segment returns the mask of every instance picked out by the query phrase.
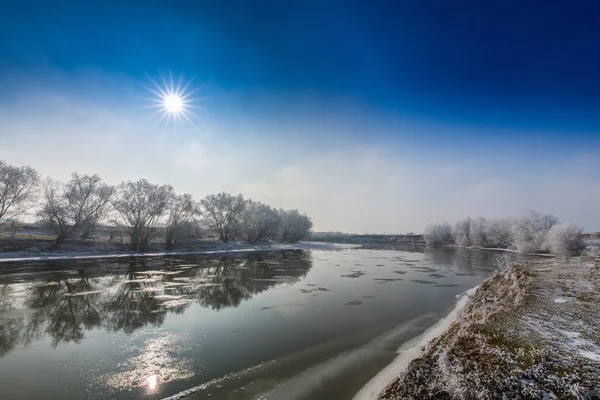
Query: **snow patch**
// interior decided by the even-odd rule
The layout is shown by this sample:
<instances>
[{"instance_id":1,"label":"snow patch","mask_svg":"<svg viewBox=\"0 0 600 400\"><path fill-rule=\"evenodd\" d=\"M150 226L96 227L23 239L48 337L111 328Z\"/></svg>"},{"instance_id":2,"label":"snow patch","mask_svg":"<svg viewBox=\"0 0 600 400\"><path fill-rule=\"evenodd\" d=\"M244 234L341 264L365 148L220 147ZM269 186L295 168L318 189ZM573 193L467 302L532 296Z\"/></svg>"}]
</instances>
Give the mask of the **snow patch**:
<instances>
[{"instance_id":1,"label":"snow patch","mask_svg":"<svg viewBox=\"0 0 600 400\"><path fill-rule=\"evenodd\" d=\"M600 352L595 352L589 351L581 350L577 353L583 357L596 361L600 361Z\"/></svg>"},{"instance_id":2,"label":"snow patch","mask_svg":"<svg viewBox=\"0 0 600 400\"><path fill-rule=\"evenodd\" d=\"M575 299L570 297L563 297L559 296L560 297L556 297L554 300L555 303L559 303L560 304L569 302L574 301L575 301Z\"/></svg>"},{"instance_id":3,"label":"snow patch","mask_svg":"<svg viewBox=\"0 0 600 400\"><path fill-rule=\"evenodd\" d=\"M562 330L559 330L562 334L569 338L576 338L582 335L581 334L580 332L574 332Z\"/></svg>"}]
</instances>

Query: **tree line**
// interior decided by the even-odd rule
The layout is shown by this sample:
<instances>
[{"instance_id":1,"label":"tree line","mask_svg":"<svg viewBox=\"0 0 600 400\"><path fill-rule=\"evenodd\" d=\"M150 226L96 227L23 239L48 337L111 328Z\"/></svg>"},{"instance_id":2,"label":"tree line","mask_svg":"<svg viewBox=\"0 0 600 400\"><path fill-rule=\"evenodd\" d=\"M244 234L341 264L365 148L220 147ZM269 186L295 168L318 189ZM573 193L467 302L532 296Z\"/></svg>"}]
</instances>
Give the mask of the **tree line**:
<instances>
[{"instance_id":1,"label":"tree line","mask_svg":"<svg viewBox=\"0 0 600 400\"><path fill-rule=\"evenodd\" d=\"M63 182L42 178L36 170L28 166L17 167L0 160L0 228L8 224L15 226L21 217L33 212L40 222L56 235L55 247L70 239L85 239L93 236L100 224L107 223L115 225L129 237L131 249L137 251L145 250L152 241L163 235L166 247L170 250L182 245L191 238L198 238L203 231L215 236L225 243L236 240L242 240L253 243L275 240L282 242L295 242L307 238L312 228L312 219L296 210L277 209L268 205L245 198L242 194L234 195L225 192L209 195L197 202L190 194L176 194L172 186L155 184L143 179L135 182L127 181L115 186L108 185L97 175L87 175L73 172L69 181Z\"/></svg>"},{"instance_id":2,"label":"tree line","mask_svg":"<svg viewBox=\"0 0 600 400\"><path fill-rule=\"evenodd\" d=\"M429 245L456 245L462 247L494 248L509 249L524 253L538 253L547 252L559 255L580 255L585 249L585 243L583 237L583 229L572 223L560 223L559 219L552 214L544 214L530 209L518 218L486 219L482 217L473 218L469 217L457 222L452 226L447 222L431 224L426 227L424 233L424 240Z\"/></svg>"}]
</instances>

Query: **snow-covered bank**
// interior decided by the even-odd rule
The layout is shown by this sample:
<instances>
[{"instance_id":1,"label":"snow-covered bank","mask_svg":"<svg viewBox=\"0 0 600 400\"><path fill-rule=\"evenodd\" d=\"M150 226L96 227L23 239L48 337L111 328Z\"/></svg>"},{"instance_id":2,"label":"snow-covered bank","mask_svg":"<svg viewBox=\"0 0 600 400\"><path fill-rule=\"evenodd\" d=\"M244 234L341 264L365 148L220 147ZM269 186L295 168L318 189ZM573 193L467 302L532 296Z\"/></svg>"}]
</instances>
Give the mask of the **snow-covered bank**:
<instances>
[{"instance_id":1,"label":"snow-covered bank","mask_svg":"<svg viewBox=\"0 0 600 400\"><path fill-rule=\"evenodd\" d=\"M552 399L600 399L600 340L597 327L600 315L600 258L576 257L528 261L494 276L480 285L456 321L447 330L428 345L423 354L402 367L402 372L375 398L389 400L456 399L487 398Z\"/></svg>"},{"instance_id":2,"label":"snow-covered bank","mask_svg":"<svg viewBox=\"0 0 600 400\"><path fill-rule=\"evenodd\" d=\"M458 296L458 300L453 310L444 318L439 321L421 335L403 344L398 350L398 356L385 368L374 377L354 396L354 400L368 400L377 399L382 391L400 374L404 371L411 361L423 354L425 346L431 341L446 331L452 323L456 321L460 314L466 307L471 297L477 289L477 286Z\"/></svg>"},{"instance_id":3,"label":"snow-covered bank","mask_svg":"<svg viewBox=\"0 0 600 400\"><path fill-rule=\"evenodd\" d=\"M309 242L301 242L292 244L276 244L254 245L244 243L228 244L215 244L203 249L188 251L154 252L139 253L137 252L112 252L108 253L94 252L44 252L32 256L25 253L0 253L0 263L32 261L74 260L143 257L178 256L193 255L205 255L254 252L266 251L289 250L339 250L347 248L360 247L360 245L329 243Z\"/></svg>"}]
</instances>

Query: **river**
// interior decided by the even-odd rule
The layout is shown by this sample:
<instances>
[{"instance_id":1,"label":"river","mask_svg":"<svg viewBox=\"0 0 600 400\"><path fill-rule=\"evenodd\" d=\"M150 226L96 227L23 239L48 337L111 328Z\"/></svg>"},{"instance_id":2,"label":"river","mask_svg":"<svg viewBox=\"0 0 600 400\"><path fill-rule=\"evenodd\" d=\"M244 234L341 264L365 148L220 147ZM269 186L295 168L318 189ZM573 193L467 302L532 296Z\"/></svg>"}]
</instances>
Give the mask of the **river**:
<instances>
[{"instance_id":1,"label":"river","mask_svg":"<svg viewBox=\"0 0 600 400\"><path fill-rule=\"evenodd\" d=\"M350 399L368 380L394 359L398 346L421 333L453 309L455 296L494 274L493 251L444 248L345 248L340 250L278 251L232 256L182 256L145 259L60 261L3 264L0 273L0 397L4 399L162 399L193 388L190 398L235 399Z\"/></svg>"}]
</instances>

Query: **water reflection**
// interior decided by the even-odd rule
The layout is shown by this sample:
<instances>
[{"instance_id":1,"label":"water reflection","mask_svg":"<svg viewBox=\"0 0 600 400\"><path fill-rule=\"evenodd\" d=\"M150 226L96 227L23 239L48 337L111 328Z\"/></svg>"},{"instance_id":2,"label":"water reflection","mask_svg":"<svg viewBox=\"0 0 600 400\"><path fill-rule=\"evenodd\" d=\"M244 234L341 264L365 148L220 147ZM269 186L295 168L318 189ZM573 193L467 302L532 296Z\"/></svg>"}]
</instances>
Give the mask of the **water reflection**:
<instances>
[{"instance_id":1,"label":"water reflection","mask_svg":"<svg viewBox=\"0 0 600 400\"><path fill-rule=\"evenodd\" d=\"M141 346L132 346L128 344L120 343L119 351L125 353L137 352L139 354L121 362L111 371L99 378L101 384L120 390L128 390L132 388L145 387L148 393L155 391L162 383L182 379L187 379L194 376L194 363L192 359L182 355L189 349L190 341L186 334L151 331L142 333L138 339L145 340Z\"/></svg>"},{"instance_id":2,"label":"water reflection","mask_svg":"<svg viewBox=\"0 0 600 400\"><path fill-rule=\"evenodd\" d=\"M479 272L484 271L491 273L495 272L495 258L499 252L455 247L430 247L417 244L389 243L385 242L383 243L373 243L363 247L365 248L404 251L414 253L421 253L425 255L426 259L432 266L441 268L445 270L453 271L457 275L473 275ZM515 259L520 260L528 260L536 258L535 256L514 253Z\"/></svg>"},{"instance_id":3,"label":"water reflection","mask_svg":"<svg viewBox=\"0 0 600 400\"><path fill-rule=\"evenodd\" d=\"M99 329L130 334L143 327L151 326L160 327L169 313L182 313L193 303L215 310L231 307L236 307L253 296L276 285L297 280L305 276L312 266L310 253L298 251L283 251L239 256L225 256L216 260L199 257L181 259L167 258L163 259L104 262L53 263L42 266L37 265L6 271L0 278L0 358L18 346L25 346L47 337L51 338L51 345L55 347L62 343L81 342L87 330ZM150 389L152 381L148 379L147 385Z\"/></svg>"}]
</instances>

